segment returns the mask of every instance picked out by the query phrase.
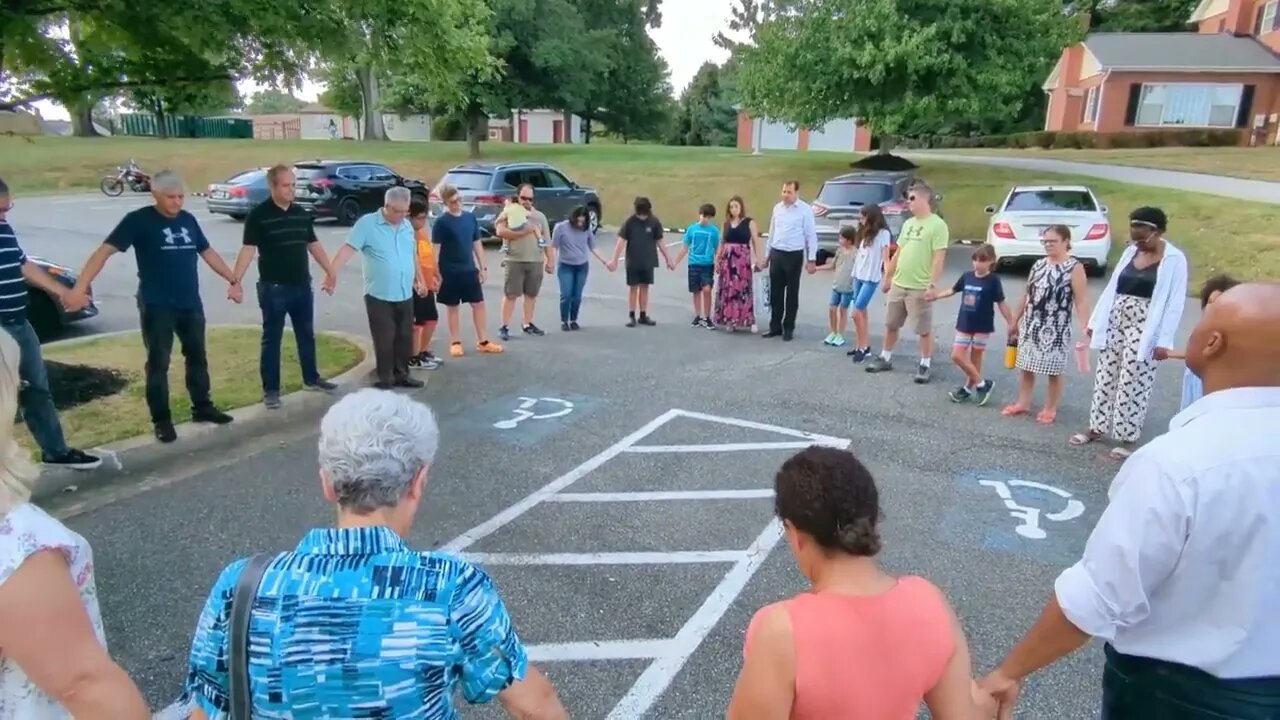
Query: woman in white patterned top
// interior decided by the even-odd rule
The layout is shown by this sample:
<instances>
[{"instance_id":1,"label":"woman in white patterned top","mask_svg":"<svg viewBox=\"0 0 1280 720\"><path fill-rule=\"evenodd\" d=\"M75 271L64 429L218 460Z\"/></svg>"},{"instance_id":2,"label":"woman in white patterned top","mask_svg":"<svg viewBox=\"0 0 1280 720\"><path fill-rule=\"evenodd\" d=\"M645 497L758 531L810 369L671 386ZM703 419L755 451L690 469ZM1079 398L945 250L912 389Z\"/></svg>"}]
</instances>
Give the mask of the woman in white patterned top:
<instances>
[{"instance_id":1,"label":"woman in white patterned top","mask_svg":"<svg viewBox=\"0 0 1280 720\"><path fill-rule=\"evenodd\" d=\"M29 502L30 486L37 473L13 438L18 399L20 349L10 335L0 332L0 720L145 720L151 713L133 681L107 654L95 586L91 551L87 541Z\"/></svg>"}]
</instances>

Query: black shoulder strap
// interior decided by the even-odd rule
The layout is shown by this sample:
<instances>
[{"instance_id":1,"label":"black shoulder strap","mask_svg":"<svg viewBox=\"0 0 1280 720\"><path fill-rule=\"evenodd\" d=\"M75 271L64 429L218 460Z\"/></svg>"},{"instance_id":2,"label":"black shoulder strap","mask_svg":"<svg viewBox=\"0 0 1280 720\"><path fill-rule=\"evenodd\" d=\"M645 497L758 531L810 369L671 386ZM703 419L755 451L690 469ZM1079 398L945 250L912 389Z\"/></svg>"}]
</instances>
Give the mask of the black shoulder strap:
<instances>
[{"instance_id":1,"label":"black shoulder strap","mask_svg":"<svg viewBox=\"0 0 1280 720\"><path fill-rule=\"evenodd\" d=\"M265 571L276 556L267 554L258 554L250 558L239 577L233 596L229 627L228 655L229 673L230 720L251 720L252 698L249 687L248 668L248 653L249 627L253 604Z\"/></svg>"}]
</instances>

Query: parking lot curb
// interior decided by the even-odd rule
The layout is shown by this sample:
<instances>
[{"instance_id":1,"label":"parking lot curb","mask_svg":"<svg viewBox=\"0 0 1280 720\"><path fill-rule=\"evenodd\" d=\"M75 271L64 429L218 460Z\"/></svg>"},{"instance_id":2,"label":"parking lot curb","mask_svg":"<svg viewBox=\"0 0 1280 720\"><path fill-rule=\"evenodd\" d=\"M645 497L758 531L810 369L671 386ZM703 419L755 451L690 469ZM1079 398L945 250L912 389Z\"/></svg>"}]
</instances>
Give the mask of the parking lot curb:
<instances>
[{"instance_id":1,"label":"parking lot curb","mask_svg":"<svg viewBox=\"0 0 1280 720\"><path fill-rule=\"evenodd\" d=\"M44 468L32 488L32 498L38 500L64 493L73 493L84 487L142 478L199 454L222 451L232 453L244 441L269 433L271 429L300 422L314 423L338 396L362 387L375 365L373 350L367 338L336 331L322 331L320 333L344 340L359 348L363 356L355 366L330 381L339 386L332 394L302 390L282 396L282 408L270 410L260 403L229 410L234 422L224 426L187 422L176 425L178 440L172 443L161 443L151 435L140 436L85 450L103 457L103 465L94 471ZM139 330L126 330L49 343L44 348L70 347L117 335L136 334ZM240 324L218 324L208 328L248 329L261 330L260 326Z\"/></svg>"}]
</instances>

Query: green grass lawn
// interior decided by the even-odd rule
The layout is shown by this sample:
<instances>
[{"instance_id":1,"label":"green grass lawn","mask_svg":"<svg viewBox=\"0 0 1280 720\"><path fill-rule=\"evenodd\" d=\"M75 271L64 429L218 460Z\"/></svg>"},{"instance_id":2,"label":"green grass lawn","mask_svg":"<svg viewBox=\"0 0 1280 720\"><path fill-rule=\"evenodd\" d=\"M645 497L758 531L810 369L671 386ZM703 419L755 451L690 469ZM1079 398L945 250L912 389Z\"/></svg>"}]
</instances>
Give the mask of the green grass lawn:
<instances>
[{"instance_id":1,"label":"green grass lawn","mask_svg":"<svg viewBox=\"0 0 1280 720\"><path fill-rule=\"evenodd\" d=\"M741 194L751 213L765 223L783 180L800 180L803 196L811 198L826 178L847 171L855 156L837 153L768 152L758 157L729 148L684 148L649 145L529 145L484 143L484 161L540 160L556 165L576 181L596 188L602 197L606 224L623 221L636 195L650 196L658 216L669 226L681 226L695 219L699 203L712 202L722 210L730 195ZM322 157L381 161L405 175L433 182L450 167L467 160L464 143L365 143L324 141L158 140L147 138L75 139L76 138L0 138L4 177L17 194L96 189L101 175L133 156L147 171L171 167L183 172L194 190L246 168ZM1161 205L1170 216L1170 238L1190 254L1194 285L1211 274L1230 271L1244 278L1280 278L1280 239L1275 232L1280 213L1276 206L1166 189L1131 185L1090 178L943 162L925 164L920 174L944 195L942 206L955 239L984 238L988 219L983 207L1000 202L1012 184L1047 180L1086 183L1097 192L1122 227L1129 209L1141 205Z\"/></svg>"},{"instance_id":2,"label":"green grass lawn","mask_svg":"<svg viewBox=\"0 0 1280 720\"><path fill-rule=\"evenodd\" d=\"M129 333L109 336L75 345L47 348L43 354L47 361L116 369L128 378L129 383L121 392L70 408L60 413L60 419L69 444L73 447L88 448L151 433L151 422L146 404L143 367L145 356L140 335ZM212 327L206 330L213 401L220 409L227 410L254 404L262 400L259 362L260 330ZM323 377L335 377L357 365L364 357L360 348L334 335L319 333L316 338L318 368ZM171 404L175 423L190 420L190 400L185 389L183 359L176 341L169 376ZM293 333L285 333L282 351L282 393L301 391L302 383ZM24 446L34 448L35 444L23 425L19 438Z\"/></svg>"},{"instance_id":3,"label":"green grass lawn","mask_svg":"<svg viewBox=\"0 0 1280 720\"><path fill-rule=\"evenodd\" d=\"M979 149L946 151L972 155L1007 155L1165 169L1280 182L1280 146L1258 147L1174 147L1139 149Z\"/></svg>"}]
</instances>

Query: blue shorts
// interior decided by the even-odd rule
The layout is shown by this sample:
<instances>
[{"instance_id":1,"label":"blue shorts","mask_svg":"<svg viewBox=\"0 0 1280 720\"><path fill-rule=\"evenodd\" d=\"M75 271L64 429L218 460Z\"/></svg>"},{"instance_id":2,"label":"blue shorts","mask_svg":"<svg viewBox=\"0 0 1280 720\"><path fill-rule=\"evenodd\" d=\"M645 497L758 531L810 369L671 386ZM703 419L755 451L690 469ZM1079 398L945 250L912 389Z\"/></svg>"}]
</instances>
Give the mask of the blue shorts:
<instances>
[{"instance_id":1,"label":"blue shorts","mask_svg":"<svg viewBox=\"0 0 1280 720\"><path fill-rule=\"evenodd\" d=\"M829 307L839 307L843 309L848 309L853 302L855 293L851 291L849 292L843 292L833 289L830 298Z\"/></svg>"},{"instance_id":2,"label":"blue shorts","mask_svg":"<svg viewBox=\"0 0 1280 720\"><path fill-rule=\"evenodd\" d=\"M714 285L714 275L713 266L709 265L691 265L688 266L688 288L690 293L697 293Z\"/></svg>"},{"instance_id":3,"label":"blue shorts","mask_svg":"<svg viewBox=\"0 0 1280 720\"><path fill-rule=\"evenodd\" d=\"M854 308L858 310L866 310L871 302L881 283L862 280L855 280L854 295Z\"/></svg>"}]
</instances>

